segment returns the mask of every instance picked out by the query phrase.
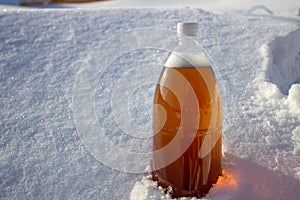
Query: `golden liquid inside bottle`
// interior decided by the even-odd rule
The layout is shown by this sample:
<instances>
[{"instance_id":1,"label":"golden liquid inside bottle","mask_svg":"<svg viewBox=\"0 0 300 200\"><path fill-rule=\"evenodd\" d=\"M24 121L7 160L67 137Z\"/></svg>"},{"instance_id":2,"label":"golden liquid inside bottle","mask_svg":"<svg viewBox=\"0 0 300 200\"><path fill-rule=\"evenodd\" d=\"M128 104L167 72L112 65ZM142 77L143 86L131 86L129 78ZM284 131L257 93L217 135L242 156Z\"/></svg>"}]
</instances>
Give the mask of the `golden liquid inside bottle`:
<instances>
[{"instance_id":1,"label":"golden liquid inside bottle","mask_svg":"<svg viewBox=\"0 0 300 200\"><path fill-rule=\"evenodd\" d=\"M173 140L179 129L183 129L183 137L194 137L189 147L174 161L162 168L158 169L160 160L163 160L170 156L170 152L153 156L152 171L153 178L161 186L165 188L172 188L171 193L172 197L192 196L201 197L205 196L221 174L222 140L222 112L220 94L216 79L213 70L209 67L198 68L190 67L182 68L164 67L156 88L154 100L154 104L158 104L164 108L166 116L161 115L155 108L153 111L153 128L154 132L153 141L153 152L162 148ZM195 134L191 134L189 127L181 127L182 110L186 108L181 108L182 105L193 105L198 105L198 114ZM181 98L175 95L171 88L165 87L162 83L166 81L175 88L180 88L181 94ZM184 77L184 81L179 81L174 78L174 73L179 73ZM192 89L196 97L196 103L189 97ZM187 121L195 121L195 115L187 116ZM178 146L179 150L181 145L179 139Z\"/></svg>"}]
</instances>

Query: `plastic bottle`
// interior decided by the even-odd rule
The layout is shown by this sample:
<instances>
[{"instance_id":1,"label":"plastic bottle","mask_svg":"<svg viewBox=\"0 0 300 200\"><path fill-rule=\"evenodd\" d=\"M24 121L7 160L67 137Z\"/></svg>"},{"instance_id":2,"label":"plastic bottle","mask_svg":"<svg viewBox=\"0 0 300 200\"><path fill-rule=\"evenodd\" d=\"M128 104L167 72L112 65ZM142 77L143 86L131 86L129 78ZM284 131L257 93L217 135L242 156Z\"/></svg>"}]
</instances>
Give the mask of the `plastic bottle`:
<instances>
[{"instance_id":1,"label":"plastic bottle","mask_svg":"<svg viewBox=\"0 0 300 200\"><path fill-rule=\"evenodd\" d=\"M153 147L152 174L153 180L157 181L159 185L168 190L173 197L192 196L201 197L205 196L221 174L222 140L222 113L220 93L214 72L201 48L197 45L198 23L177 23L177 33L179 44L166 61L158 81L155 92L153 108Z\"/></svg>"}]
</instances>

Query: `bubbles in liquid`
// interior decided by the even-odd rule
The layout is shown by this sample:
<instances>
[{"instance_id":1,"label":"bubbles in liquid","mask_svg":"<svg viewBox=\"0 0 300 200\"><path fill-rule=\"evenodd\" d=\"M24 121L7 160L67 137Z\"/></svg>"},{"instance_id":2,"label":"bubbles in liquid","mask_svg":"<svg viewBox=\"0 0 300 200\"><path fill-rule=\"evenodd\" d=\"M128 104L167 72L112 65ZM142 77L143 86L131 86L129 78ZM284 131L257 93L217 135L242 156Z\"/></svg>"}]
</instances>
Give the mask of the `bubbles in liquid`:
<instances>
[{"instance_id":1,"label":"bubbles in liquid","mask_svg":"<svg viewBox=\"0 0 300 200\"><path fill-rule=\"evenodd\" d=\"M213 70L209 67L196 68L192 67L164 67L155 90L154 105L160 109L153 109L153 152L158 151L170 143L180 130L183 137L176 141L176 151L181 151L178 158L166 166L160 164L171 156L172 152L167 151L161 154L153 154L152 170L153 179L159 182L157 183L165 188L172 188L171 193L172 197L189 196L201 197L208 193L210 188L217 180L222 171L221 167L222 145L222 112L220 94L216 79ZM187 148L183 148L186 139L192 137L191 143ZM180 80L175 78L178 73L184 78ZM182 122L183 114L185 118L184 127ZM173 88L164 86L165 82ZM177 93L171 90L176 87ZM195 94L196 98L190 98Z\"/></svg>"}]
</instances>

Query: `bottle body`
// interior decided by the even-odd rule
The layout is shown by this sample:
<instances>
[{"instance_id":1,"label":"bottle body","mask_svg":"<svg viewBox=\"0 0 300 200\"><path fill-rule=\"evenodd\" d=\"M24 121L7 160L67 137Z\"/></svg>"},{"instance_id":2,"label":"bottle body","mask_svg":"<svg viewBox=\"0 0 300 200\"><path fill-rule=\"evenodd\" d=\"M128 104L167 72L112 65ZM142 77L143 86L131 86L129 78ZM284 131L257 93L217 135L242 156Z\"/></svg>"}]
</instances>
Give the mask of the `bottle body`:
<instances>
[{"instance_id":1,"label":"bottle body","mask_svg":"<svg viewBox=\"0 0 300 200\"><path fill-rule=\"evenodd\" d=\"M153 155L152 171L153 179L159 182L157 183L165 188L172 188L171 193L173 197L188 196L195 196L200 197L205 196L221 174L222 140L222 113L220 93L214 72L207 62L203 63L203 58L196 64L189 64L180 57L171 55L171 62L167 61L166 65L163 69L156 87L154 101L154 105L158 105L164 109L165 115L161 115L161 111L157 109L153 109L153 152L158 151L164 148L173 141L174 150L180 152L176 158L169 162L162 165L161 162L168 159L173 152L167 151ZM173 140L180 131L180 137L174 141ZM201 59L201 54L196 57ZM198 62L194 58L193 62ZM186 140L189 140L188 145Z\"/></svg>"}]
</instances>

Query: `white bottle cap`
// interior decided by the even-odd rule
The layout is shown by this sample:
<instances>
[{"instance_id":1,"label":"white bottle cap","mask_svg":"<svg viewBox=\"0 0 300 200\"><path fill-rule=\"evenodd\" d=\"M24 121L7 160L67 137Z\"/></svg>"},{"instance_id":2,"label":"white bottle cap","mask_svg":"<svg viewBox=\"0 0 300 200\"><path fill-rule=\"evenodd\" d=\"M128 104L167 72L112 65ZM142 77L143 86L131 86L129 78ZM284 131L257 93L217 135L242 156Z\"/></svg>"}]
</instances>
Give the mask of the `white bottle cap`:
<instances>
[{"instance_id":1,"label":"white bottle cap","mask_svg":"<svg viewBox=\"0 0 300 200\"><path fill-rule=\"evenodd\" d=\"M177 34L179 37L182 36L197 37L198 33L198 23L196 22L188 22L184 23L178 23L177 26Z\"/></svg>"}]
</instances>

